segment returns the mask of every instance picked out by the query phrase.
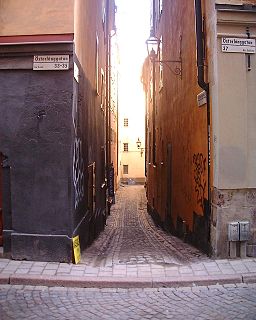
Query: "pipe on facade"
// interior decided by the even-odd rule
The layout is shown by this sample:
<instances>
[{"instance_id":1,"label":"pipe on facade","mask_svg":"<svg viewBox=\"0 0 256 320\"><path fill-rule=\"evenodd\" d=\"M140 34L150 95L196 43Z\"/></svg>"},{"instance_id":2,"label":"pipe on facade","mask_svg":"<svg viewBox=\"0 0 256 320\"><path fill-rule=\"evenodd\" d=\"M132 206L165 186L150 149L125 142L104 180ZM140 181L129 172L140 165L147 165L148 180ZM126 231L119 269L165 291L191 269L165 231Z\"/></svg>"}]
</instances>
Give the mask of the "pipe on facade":
<instances>
[{"instance_id":1,"label":"pipe on facade","mask_svg":"<svg viewBox=\"0 0 256 320\"><path fill-rule=\"evenodd\" d=\"M207 126L208 160L208 201L207 208L205 211L207 215L207 219L209 223L211 212L211 185L210 181L211 177L210 173L211 153L211 125L210 110L209 87L209 83L205 83L204 68L204 39L203 26L202 7L201 0L195 0L195 6L196 28L197 55L198 85L206 92L207 98ZM209 228L209 237L210 239L210 226Z\"/></svg>"},{"instance_id":2,"label":"pipe on facade","mask_svg":"<svg viewBox=\"0 0 256 320\"><path fill-rule=\"evenodd\" d=\"M195 0L195 4L196 24L196 30L197 50L197 59L198 79L198 83L200 87L208 93L209 89L209 84L205 82L204 75L204 46L203 42L204 40L203 29L203 25L201 0Z\"/></svg>"},{"instance_id":3,"label":"pipe on facade","mask_svg":"<svg viewBox=\"0 0 256 320\"><path fill-rule=\"evenodd\" d=\"M108 172L110 165L111 161L110 156L111 158L110 145L110 43L109 26L110 10L109 5L110 7L110 2L111 1L107 0L106 5L106 85L105 83L106 89L106 101L105 99L106 107L106 175L108 179Z\"/></svg>"}]
</instances>

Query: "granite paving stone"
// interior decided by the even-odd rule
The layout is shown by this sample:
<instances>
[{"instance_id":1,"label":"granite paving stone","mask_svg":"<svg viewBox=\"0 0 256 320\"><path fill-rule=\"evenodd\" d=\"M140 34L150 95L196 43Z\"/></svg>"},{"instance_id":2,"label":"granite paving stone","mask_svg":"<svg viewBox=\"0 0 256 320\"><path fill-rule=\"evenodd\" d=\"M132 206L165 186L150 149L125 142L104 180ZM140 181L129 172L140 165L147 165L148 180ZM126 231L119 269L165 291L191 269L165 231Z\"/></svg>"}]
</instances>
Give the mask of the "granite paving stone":
<instances>
[{"instance_id":1,"label":"granite paving stone","mask_svg":"<svg viewBox=\"0 0 256 320\"><path fill-rule=\"evenodd\" d=\"M28 274L30 270L28 269L17 269L15 272L15 274Z\"/></svg>"},{"instance_id":2,"label":"granite paving stone","mask_svg":"<svg viewBox=\"0 0 256 320\"><path fill-rule=\"evenodd\" d=\"M42 275L56 275L56 270L50 269L45 269L42 273Z\"/></svg>"},{"instance_id":3,"label":"granite paving stone","mask_svg":"<svg viewBox=\"0 0 256 320\"><path fill-rule=\"evenodd\" d=\"M59 264L53 265L55 264L48 264L46 265L44 270L57 270L59 266L57 265Z\"/></svg>"},{"instance_id":4,"label":"granite paving stone","mask_svg":"<svg viewBox=\"0 0 256 320\"><path fill-rule=\"evenodd\" d=\"M82 252L81 262L77 265L69 263L49 262L17 261L0 258L0 274L4 275L1 281L5 281L9 274L11 279L12 275L40 277L57 276L64 280L71 277L78 280L83 279L101 279L101 277L107 277L113 280L121 278L125 281L130 278L141 278L166 280L175 278L180 281L185 277L188 282L193 278L213 282L228 276L225 281L231 283L240 279L247 282L256 282L256 258L236 259L211 259L195 248L156 226L152 218L147 211L147 203L143 186L124 186L116 193L116 202L111 208L111 213L107 220L106 228L93 243Z\"/></svg>"}]
</instances>

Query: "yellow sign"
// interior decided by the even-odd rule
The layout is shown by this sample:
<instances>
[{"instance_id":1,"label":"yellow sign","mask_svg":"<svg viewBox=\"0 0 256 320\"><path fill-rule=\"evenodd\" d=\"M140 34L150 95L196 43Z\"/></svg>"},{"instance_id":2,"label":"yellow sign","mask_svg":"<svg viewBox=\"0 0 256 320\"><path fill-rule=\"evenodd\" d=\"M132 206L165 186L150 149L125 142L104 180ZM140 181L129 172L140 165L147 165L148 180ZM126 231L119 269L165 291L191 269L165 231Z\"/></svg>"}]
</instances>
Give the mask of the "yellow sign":
<instances>
[{"instance_id":1,"label":"yellow sign","mask_svg":"<svg viewBox=\"0 0 256 320\"><path fill-rule=\"evenodd\" d=\"M73 249L74 253L75 263L76 264L80 262L81 255L80 253L80 249L79 236L75 236L77 237L72 238L73 244Z\"/></svg>"}]
</instances>

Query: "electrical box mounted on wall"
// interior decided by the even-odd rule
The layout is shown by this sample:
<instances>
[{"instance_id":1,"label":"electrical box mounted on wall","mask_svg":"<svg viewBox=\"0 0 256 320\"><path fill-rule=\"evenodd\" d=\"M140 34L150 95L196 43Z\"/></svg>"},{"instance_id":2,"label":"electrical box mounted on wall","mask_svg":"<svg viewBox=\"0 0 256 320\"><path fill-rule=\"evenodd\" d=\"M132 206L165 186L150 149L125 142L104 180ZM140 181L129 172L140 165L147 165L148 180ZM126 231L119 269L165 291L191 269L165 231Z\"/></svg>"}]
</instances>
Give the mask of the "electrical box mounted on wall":
<instances>
[{"instance_id":1,"label":"electrical box mounted on wall","mask_svg":"<svg viewBox=\"0 0 256 320\"><path fill-rule=\"evenodd\" d=\"M249 240L250 226L250 225L249 221L241 221L237 222L232 222L228 224L228 240L231 241L245 241Z\"/></svg>"},{"instance_id":2,"label":"electrical box mounted on wall","mask_svg":"<svg viewBox=\"0 0 256 320\"><path fill-rule=\"evenodd\" d=\"M250 226L250 225L249 221L240 221L239 223L240 229L239 227L240 231L240 241L245 241L249 240Z\"/></svg>"},{"instance_id":3,"label":"electrical box mounted on wall","mask_svg":"<svg viewBox=\"0 0 256 320\"><path fill-rule=\"evenodd\" d=\"M237 222L232 222L228 224L228 240L231 241L239 241L239 223Z\"/></svg>"}]
</instances>

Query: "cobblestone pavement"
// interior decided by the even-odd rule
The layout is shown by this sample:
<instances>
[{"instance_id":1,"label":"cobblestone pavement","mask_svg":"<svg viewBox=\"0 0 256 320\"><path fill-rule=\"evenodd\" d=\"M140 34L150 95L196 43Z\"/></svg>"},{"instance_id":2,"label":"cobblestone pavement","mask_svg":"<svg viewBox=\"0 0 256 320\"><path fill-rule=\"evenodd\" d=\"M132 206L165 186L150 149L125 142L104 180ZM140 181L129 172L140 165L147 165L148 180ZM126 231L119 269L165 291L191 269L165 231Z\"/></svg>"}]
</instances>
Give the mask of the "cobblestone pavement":
<instances>
[{"instance_id":1,"label":"cobblestone pavement","mask_svg":"<svg viewBox=\"0 0 256 320\"><path fill-rule=\"evenodd\" d=\"M95 242L83 253L82 258L83 263L93 266L111 266L119 264L131 265L152 264L166 266L178 266L193 262L206 261L207 257L193 247L185 243L179 239L166 233L161 229L156 227L147 211L147 207L144 186L121 186L116 197L116 204L112 206L111 214L107 221L107 226L105 230Z\"/></svg>"},{"instance_id":2,"label":"cobblestone pavement","mask_svg":"<svg viewBox=\"0 0 256 320\"><path fill-rule=\"evenodd\" d=\"M256 319L256 284L247 285L240 284L238 285L218 285L206 287L191 287L171 289L88 289L48 287L16 286L12 286L4 285L0 286L0 316L2 320L17 319L84 319L130 319L190 319L215 319L219 320L224 319Z\"/></svg>"},{"instance_id":3,"label":"cobblestone pavement","mask_svg":"<svg viewBox=\"0 0 256 320\"><path fill-rule=\"evenodd\" d=\"M23 284L35 284L32 280L38 279L59 280L73 277L77 281L88 279L92 281L105 278L109 283L115 279L146 279L148 282L147 286L159 286L159 280L169 279L179 282L186 278L185 286L188 280L199 283L198 279L211 280L214 276L216 280L223 279L230 283L239 282L256 282L256 258L212 260L190 245L156 227L147 212L145 193L143 186L122 186L117 193L116 204L112 206L111 214L108 218L106 227L97 240L82 253L82 261L77 265L67 263L31 261L17 261L0 258L0 283ZM27 282L18 282L27 278ZM206 284L213 284L209 280ZM90 285L84 282L84 286ZM110 284L104 284L103 288ZM163 281L162 286L167 284Z\"/></svg>"}]
</instances>

